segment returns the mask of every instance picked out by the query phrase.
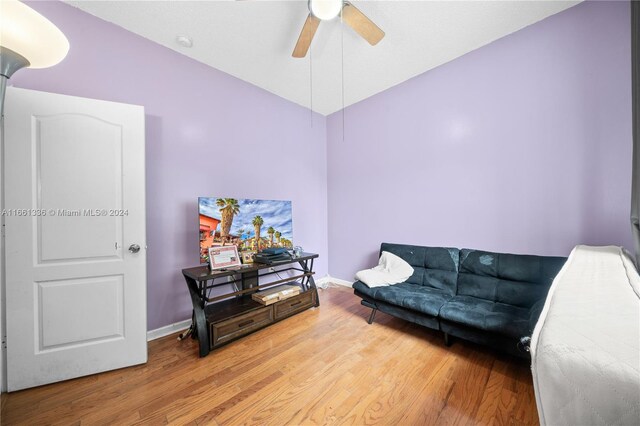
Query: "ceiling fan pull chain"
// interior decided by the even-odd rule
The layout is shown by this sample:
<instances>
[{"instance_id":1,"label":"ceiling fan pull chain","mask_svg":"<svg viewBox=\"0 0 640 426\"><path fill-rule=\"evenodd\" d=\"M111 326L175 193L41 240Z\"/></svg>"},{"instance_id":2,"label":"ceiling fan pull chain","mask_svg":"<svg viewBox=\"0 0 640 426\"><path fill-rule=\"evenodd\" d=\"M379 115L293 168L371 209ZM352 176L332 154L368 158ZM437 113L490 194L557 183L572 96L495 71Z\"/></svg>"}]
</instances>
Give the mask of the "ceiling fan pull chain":
<instances>
[{"instance_id":1,"label":"ceiling fan pull chain","mask_svg":"<svg viewBox=\"0 0 640 426\"><path fill-rule=\"evenodd\" d=\"M310 114L311 128L313 128L313 82L312 61L312 51L310 47L309 49L309 65L310 87Z\"/></svg>"},{"instance_id":2,"label":"ceiling fan pull chain","mask_svg":"<svg viewBox=\"0 0 640 426\"><path fill-rule=\"evenodd\" d=\"M342 94L341 92L342 98L342 138L344 144L345 138L345 93L344 86L345 88L344 81L344 34L343 15L343 8L340 13L341 27L341 88Z\"/></svg>"}]
</instances>

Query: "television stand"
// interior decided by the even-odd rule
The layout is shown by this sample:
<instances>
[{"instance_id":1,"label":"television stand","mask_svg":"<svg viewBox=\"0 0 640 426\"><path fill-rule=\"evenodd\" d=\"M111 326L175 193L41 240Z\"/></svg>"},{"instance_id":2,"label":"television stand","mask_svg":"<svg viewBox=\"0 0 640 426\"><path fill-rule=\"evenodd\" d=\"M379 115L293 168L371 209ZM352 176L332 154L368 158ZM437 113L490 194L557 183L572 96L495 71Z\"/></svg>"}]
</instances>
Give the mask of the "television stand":
<instances>
[{"instance_id":1,"label":"television stand","mask_svg":"<svg viewBox=\"0 0 640 426\"><path fill-rule=\"evenodd\" d=\"M304 253L300 256L270 264L255 263L237 270L211 271L208 266L204 266L182 269L189 290L193 307L192 323L189 329L181 335L180 339L190 335L199 341L199 357L205 357L211 350L314 306L319 306L317 290L313 276L313 262L320 255L311 253ZM253 300L251 295L259 290L286 283L300 286L301 290L300 294L266 306ZM211 297L211 290L226 285L235 286L236 290ZM274 278L278 279L271 281L266 278Z\"/></svg>"}]
</instances>

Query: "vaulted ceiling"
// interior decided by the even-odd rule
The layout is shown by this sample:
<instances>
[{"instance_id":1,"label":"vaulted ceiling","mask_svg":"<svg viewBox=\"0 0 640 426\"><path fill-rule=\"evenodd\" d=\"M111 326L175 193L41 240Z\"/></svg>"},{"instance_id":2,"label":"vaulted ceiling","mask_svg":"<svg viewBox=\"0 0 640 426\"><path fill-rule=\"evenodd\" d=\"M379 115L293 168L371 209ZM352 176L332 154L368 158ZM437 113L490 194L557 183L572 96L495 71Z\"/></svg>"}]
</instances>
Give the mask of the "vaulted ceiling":
<instances>
[{"instance_id":1,"label":"vaulted ceiling","mask_svg":"<svg viewBox=\"0 0 640 426\"><path fill-rule=\"evenodd\" d=\"M325 115L362 100L491 42L575 5L580 1L352 1L356 6L386 32L385 38L376 46L370 46L352 30L341 23L339 18L321 23L308 55L302 59L292 58L291 53L308 12L307 0L273 1L265 0L227 1L195 1L67 0L74 6L192 58ZM176 36L187 36L193 40L193 46L188 48L176 43Z\"/></svg>"}]
</instances>

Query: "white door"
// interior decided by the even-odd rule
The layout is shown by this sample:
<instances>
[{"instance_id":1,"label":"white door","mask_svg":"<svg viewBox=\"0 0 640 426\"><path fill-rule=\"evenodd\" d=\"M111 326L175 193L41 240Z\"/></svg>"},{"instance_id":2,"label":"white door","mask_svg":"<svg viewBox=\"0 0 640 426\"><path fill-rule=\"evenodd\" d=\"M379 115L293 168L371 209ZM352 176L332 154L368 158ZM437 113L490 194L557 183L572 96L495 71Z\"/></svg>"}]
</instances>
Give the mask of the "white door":
<instances>
[{"instance_id":1,"label":"white door","mask_svg":"<svg viewBox=\"0 0 640 426\"><path fill-rule=\"evenodd\" d=\"M145 139L143 107L13 88L9 88L5 98L5 202L7 361L7 390L12 391L146 362L147 358L146 327ZM135 244L141 248L136 254L128 249Z\"/></svg>"}]
</instances>

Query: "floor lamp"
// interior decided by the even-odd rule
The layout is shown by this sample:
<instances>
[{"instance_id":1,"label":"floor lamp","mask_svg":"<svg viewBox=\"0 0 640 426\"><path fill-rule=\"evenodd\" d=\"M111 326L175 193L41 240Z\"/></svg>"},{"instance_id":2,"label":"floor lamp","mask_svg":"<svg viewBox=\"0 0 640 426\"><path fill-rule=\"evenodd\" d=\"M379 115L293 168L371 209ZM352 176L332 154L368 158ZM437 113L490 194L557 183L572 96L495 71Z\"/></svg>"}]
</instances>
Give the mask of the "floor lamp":
<instances>
[{"instance_id":1,"label":"floor lamp","mask_svg":"<svg viewBox=\"0 0 640 426\"><path fill-rule=\"evenodd\" d=\"M14 0L0 0L0 117L2 117L7 81L16 71L24 67L35 68L45 68L55 65L64 59L69 49L69 42L62 32L46 18L20 1Z\"/></svg>"},{"instance_id":2,"label":"floor lamp","mask_svg":"<svg viewBox=\"0 0 640 426\"><path fill-rule=\"evenodd\" d=\"M48 20L34 10L17 0L0 0L0 209L4 209L4 121L4 103L7 81L17 70L27 67L34 68L45 68L55 65L64 59L69 49L68 41L62 32ZM5 296L5 269L4 265L5 239L0 238L0 332L2 336L6 336L6 316L4 304ZM6 375L4 354L0 352L0 391L5 391ZM0 224L4 233L5 217L1 216Z\"/></svg>"}]
</instances>

